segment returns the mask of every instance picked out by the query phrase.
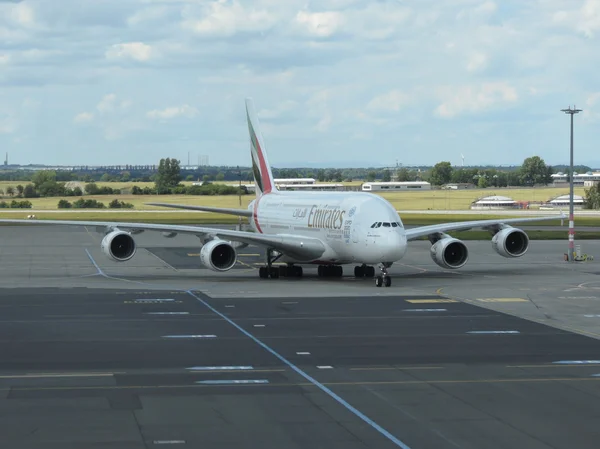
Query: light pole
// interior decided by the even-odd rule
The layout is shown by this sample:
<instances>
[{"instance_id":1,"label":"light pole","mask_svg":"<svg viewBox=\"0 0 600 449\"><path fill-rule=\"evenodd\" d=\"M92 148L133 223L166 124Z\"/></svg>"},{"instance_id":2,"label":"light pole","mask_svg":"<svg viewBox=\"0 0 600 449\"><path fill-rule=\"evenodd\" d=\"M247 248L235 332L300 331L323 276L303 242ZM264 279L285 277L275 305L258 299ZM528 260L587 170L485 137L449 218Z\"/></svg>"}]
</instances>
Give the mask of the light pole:
<instances>
[{"instance_id":1,"label":"light pole","mask_svg":"<svg viewBox=\"0 0 600 449\"><path fill-rule=\"evenodd\" d=\"M570 114L570 177L570 190L569 213L568 249L568 258L569 262L573 262L574 258L574 237L575 233L574 226L574 189L573 174L574 170L573 165L574 165L573 158L573 118L574 114L581 112L581 109L571 108L570 105L568 109L563 109L560 111Z\"/></svg>"}]
</instances>

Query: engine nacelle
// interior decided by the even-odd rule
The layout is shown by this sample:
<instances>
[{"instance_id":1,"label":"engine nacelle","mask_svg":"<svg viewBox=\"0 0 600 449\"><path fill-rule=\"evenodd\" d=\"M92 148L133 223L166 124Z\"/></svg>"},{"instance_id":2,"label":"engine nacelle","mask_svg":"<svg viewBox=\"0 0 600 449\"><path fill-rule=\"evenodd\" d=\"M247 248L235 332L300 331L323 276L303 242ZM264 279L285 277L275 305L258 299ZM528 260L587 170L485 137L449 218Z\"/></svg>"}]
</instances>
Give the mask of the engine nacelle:
<instances>
[{"instance_id":1,"label":"engine nacelle","mask_svg":"<svg viewBox=\"0 0 600 449\"><path fill-rule=\"evenodd\" d=\"M134 240L129 233L120 230L116 230L107 234L103 239L101 243L101 249L106 256L116 261L123 262L131 259L136 254L136 245Z\"/></svg>"},{"instance_id":2,"label":"engine nacelle","mask_svg":"<svg viewBox=\"0 0 600 449\"><path fill-rule=\"evenodd\" d=\"M527 251L529 243L529 239L526 233L520 229L508 227L501 230L493 236L492 241L493 249L500 255L507 258L523 256Z\"/></svg>"},{"instance_id":3,"label":"engine nacelle","mask_svg":"<svg viewBox=\"0 0 600 449\"><path fill-rule=\"evenodd\" d=\"M208 268L215 271L226 271L231 269L235 265L237 258L236 250L230 243L218 239L207 242L201 249L200 256L202 264Z\"/></svg>"},{"instance_id":4,"label":"engine nacelle","mask_svg":"<svg viewBox=\"0 0 600 449\"><path fill-rule=\"evenodd\" d=\"M430 256L436 264L444 268L455 269L460 268L465 265L468 259L468 250L465 244L461 241L457 239L448 237L439 240L430 247Z\"/></svg>"}]
</instances>

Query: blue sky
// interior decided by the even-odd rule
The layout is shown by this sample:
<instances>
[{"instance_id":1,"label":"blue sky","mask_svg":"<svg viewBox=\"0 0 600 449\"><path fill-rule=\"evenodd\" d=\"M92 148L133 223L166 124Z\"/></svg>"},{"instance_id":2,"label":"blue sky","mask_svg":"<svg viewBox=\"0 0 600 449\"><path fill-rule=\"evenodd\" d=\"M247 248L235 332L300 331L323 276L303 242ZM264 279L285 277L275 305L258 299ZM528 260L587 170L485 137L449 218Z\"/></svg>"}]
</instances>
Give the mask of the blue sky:
<instances>
[{"instance_id":1,"label":"blue sky","mask_svg":"<svg viewBox=\"0 0 600 449\"><path fill-rule=\"evenodd\" d=\"M560 109L574 104L585 110L576 117L576 162L600 166L600 84L600 0L301 0L101 0L0 0L0 150L8 152L11 163L82 164L151 164L166 156L197 162L199 155L208 155L211 164L249 165L249 148L243 98L253 96L272 165L374 166L432 164L444 159L460 166L462 153L466 164L520 164L525 157L537 154L551 164L568 163L569 121Z\"/></svg>"}]
</instances>

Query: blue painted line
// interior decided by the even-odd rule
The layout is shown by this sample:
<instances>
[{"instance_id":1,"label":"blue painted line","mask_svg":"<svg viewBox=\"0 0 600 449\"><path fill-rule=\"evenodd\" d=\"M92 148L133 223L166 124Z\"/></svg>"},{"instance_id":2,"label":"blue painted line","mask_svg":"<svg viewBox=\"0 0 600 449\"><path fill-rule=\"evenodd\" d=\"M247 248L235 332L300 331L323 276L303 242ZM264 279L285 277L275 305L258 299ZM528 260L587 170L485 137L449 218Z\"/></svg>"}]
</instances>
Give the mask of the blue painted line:
<instances>
[{"instance_id":1,"label":"blue painted line","mask_svg":"<svg viewBox=\"0 0 600 449\"><path fill-rule=\"evenodd\" d=\"M86 247L85 251L88 257L93 265L97 270L98 274L103 275L101 276L107 277L106 275L98 265L94 259L91 255L87 248Z\"/></svg>"},{"instance_id":2,"label":"blue painted line","mask_svg":"<svg viewBox=\"0 0 600 449\"><path fill-rule=\"evenodd\" d=\"M270 382L265 379L244 379L240 380L206 380L194 382L197 384L213 384L217 385L222 384L267 384Z\"/></svg>"},{"instance_id":3,"label":"blue painted line","mask_svg":"<svg viewBox=\"0 0 600 449\"><path fill-rule=\"evenodd\" d=\"M343 406L352 413L385 437L394 444L402 449L411 449L410 447L374 421L361 412L335 393L289 361L273 349L251 334L225 315L214 308L207 302L195 294L190 290L186 290L185 292L196 299L207 308L230 324L293 370ZM106 275L99 267L86 248L86 252L89 258L98 271L99 274L108 279L119 280L125 282L129 282L141 285L153 285L146 282L140 281L133 281ZM173 286L174 290L184 291Z\"/></svg>"},{"instance_id":4,"label":"blue painted line","mask_svg":"<svg viewBox=\"0 0 600 449\"><path fill-rule=\"evenodd\" d=\"M508 330L506 331L468 331L467 334L518 334L521 332L513 330Z\"/></svg>"},{"instance_id":5,"label":"blue painted line","mask_svg":"<svg viewBox=\"0 0 600 449\"><path fill-rule=\"evenodd\" d=\"M558 364L600 364L600 360L563 360L561 361L555 361L551 363Z\"/></svg>"},{"instance_id":6,"label":"blue painted line","mask_svg":"<svg viewBox=\"0 0 600 449\"><path fill-rule=\"evenodd\" d=\"M388 439L397 446L403 449L409 449L411 448L388 431L354 407L346 401L324 385L299 368L280 354L269 346L244 329L228 317L214 308L207 302L190 290L185 291L214 313L226 321L286 365L343 406L352 413Z\"/></svg>"},{"instance_id":7,"label":"blue painted line","mask_svg":"<svg viewBox=\"0 0 600 449\"><path fill-rule=\"evenodd\" d=\"M216 338L216 335L211 335L213 334L209 335L167 335L162 337L165 338L183 338L181 339L190 338Z\"/></svg>"},{"instance_id":8,"label":"blue painted line","mask_svg":"<svg viewBox=\"0 0 600 449\"><path fill-rule=\"evenodd\" d=\"M194 367L190 367L186 368L187 370L198 371L224 370L254 370L253 366L198 366Z\"/></svg>"}]
</instances>

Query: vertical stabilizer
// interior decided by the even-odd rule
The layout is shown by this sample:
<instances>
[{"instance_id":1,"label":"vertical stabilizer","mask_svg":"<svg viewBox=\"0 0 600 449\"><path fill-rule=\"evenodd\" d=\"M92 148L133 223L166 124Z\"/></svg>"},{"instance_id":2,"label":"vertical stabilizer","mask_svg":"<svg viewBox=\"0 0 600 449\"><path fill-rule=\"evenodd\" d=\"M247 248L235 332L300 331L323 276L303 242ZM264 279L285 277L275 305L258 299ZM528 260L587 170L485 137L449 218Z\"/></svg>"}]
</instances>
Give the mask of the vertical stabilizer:
<instances>
[{"instance_id":1,"label":"vertical stabilizer","mask_svg":"<svg viewBox=\"0 0 600 449\"><path fill-rule=\"evenodd\" d=\"M267 156L264 141L260 129L257 115L255 111L252 99L246 98L246 107L247 119L250 137L251 149L252 168L255 182L257 196L272 192L277 191Z\"/></svg>"}]
</instances>

